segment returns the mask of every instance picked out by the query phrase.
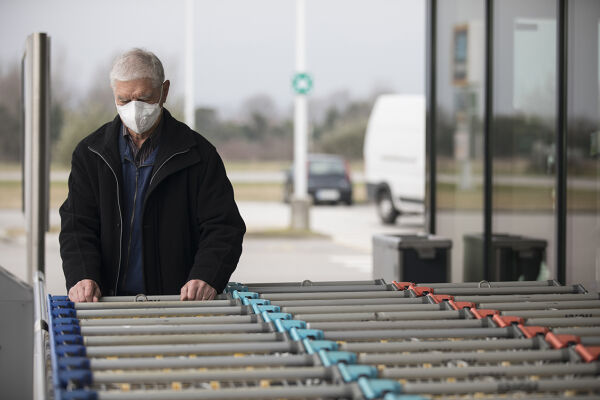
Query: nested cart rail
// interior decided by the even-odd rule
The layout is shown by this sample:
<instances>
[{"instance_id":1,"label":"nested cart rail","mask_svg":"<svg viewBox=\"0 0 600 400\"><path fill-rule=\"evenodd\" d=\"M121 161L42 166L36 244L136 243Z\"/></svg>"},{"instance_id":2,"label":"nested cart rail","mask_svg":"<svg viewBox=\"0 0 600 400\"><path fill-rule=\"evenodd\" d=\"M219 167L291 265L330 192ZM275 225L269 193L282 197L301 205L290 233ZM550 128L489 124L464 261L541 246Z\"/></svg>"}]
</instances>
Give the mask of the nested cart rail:
<instances>
[{"instance_id":1,"label":"nested cart rail","mask_svg":"<svg viewBox=\"0 0 600 400\"><path fill-rule=\"evenodd\" d=\"M560 286L554 281L532 282L491 282L451 284L422 284L377 281L229 284L224 294L209 302L179 301L177 296L104 297L97 303L70 303L66 297L48 296L44 303L43 288L39 296L40 326L47 326L50 365L43 374L51 378L49 394L57 399L383 399L387 400L433 398L554 398L564 396L583 399L600 398L600 295L587 292L582 285ZM39 370L45 369L45 355L37 353Z\"/></svg>"}]
</instances>

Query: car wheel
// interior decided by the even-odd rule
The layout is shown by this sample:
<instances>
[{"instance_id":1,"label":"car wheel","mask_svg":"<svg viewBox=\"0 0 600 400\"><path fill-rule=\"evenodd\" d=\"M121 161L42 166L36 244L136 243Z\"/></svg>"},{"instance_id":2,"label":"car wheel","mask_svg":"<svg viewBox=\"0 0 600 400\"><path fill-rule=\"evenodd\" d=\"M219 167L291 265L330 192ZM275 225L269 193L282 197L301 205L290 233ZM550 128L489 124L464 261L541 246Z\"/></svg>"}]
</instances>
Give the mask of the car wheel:
<instances>
[{"instance_id":1,"label":"car wheel","mask_svg":"<svg viewBox=\"0 0 600 400\"><path fill-rule=\"evenodd\" d=\"M394 224L399 214L398 210L394 206L390 191L387 189L383 189L378 192L376 200L377 210L379 216L383 224Z\"/></svg>"}]
</instances>

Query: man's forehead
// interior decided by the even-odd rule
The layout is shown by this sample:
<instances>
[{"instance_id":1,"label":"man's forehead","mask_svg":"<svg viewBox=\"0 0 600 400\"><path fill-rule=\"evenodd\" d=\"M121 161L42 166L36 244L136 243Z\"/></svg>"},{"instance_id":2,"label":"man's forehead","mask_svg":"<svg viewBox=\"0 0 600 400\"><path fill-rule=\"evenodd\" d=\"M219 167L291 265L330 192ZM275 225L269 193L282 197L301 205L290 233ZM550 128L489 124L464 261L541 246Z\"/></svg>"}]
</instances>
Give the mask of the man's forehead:
<instances>
[{"instance_id":1,"label":"man's forehead","mask_svg":"<svg viewBox=\"0 0 600 400\"><path fill-rule=\"evenodd\" d=\"M142 93L151 92L155 89L152 84L152 80L149 78L143 78L127 81L123 81L115 80L114 85L115 93L119 94Z\"/></svg>"}]
</instances>

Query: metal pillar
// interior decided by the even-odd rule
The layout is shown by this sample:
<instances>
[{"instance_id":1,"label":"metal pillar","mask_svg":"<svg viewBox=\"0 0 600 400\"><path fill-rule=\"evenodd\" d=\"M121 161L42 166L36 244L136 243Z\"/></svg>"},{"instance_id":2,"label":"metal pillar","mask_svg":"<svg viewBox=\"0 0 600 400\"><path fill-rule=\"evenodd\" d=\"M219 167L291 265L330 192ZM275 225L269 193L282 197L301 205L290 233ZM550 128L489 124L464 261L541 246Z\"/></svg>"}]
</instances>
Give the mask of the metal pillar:
<instances>
[{"instance_id":1,"label":"metal pillar","mask_svg":"<svg viewBox=\"0 0 600 400\"><path fill-rule=\"evenodd\" d=\"M44 273L45 265L45 233L49 225L49 215L48 211L49 199L49 141L50 99L50 40L46 33L34 33L27 38L24 59L24 92L25 154L24 167L25 211L27 235L27 282L31 284L33 272L38 270Z\"/></svg>"},{"instance_id":2,"label":"metal pillar","mask_svg":"<svg viewBox=\"0 0 600 400\"><path fill-rule=\"evenodd\" d=\"M307 116L307 98L305 93L297 93L295 97L294 124L294 194L291 204L291 223L292 229L299 230L309 230L309 214L310 204L307 194L307 181L308 177L307 164L307 153L308 141L307 135L308 131ZM296 73L301 74L306 72L306 65L305 16L306 4L305 0L296 0Z\"/></svg>"},{"instance_id":3,"label":"metal pillar","mask_svg":"<svg viewBox=\"0 0 600 400\"><path fill-rule=\"evenodd\" d=\"M558 13L557 36L557 102L556 135L556 200L555 209L556 231L556 271L554 275L560 283L566 284L566 255L567 225L566 221L567 209L567 136L568 129L567 125L568 79L568 36L568 9L566 0L557 0Z\"/></svg>"},{"instance_id":4,"label":"metal pillar","mask_svg":"<svg viewBox=\"0 0 600 400\"><path fill-rule=\"evenodd\" d=\"M437 178L436 123L437 83L436 79L437 63L437 0L429 0L427 3L427 36L426 41L427 45L426 54L427 59L426 92L427 96L426 105L427 109L426 118L426 148L427 170L427 201L426 208L427 230L431 235L436 233L437 194L436 190Z\"/></svg>"}]
</instances>

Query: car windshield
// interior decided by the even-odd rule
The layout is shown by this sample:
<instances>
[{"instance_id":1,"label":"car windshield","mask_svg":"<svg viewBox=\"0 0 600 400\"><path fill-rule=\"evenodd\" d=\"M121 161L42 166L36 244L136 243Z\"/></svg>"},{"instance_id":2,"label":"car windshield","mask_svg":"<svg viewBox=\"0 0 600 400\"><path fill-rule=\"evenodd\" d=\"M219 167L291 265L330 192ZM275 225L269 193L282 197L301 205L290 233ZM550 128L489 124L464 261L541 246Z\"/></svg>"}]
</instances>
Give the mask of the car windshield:
<instances>
[{"instance_id":1,"label":"car windshield","mask_svg":"<svg viewBox=\"0 0 600 400\"><path fill-rule=\"evenodd\" d=\"M345 167L343 162L339 160L311 160L310 163L310 175L316 176L331 175L345 175Z\"/></svg>"}]
</instances>

